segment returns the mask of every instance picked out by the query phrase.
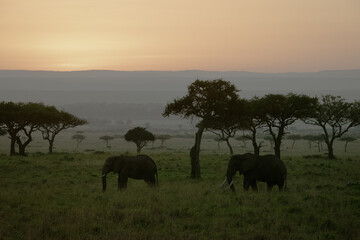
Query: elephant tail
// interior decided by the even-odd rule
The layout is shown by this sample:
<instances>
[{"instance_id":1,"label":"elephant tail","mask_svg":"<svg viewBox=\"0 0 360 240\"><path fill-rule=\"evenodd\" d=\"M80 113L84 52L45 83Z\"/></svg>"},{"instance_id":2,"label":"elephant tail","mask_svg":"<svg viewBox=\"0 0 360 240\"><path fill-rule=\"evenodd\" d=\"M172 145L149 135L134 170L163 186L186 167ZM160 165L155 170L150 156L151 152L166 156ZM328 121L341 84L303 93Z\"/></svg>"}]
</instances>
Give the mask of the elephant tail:
<instances>
[{"instance_id":1,"label":"elephant tail","mask_svg":"<svg viewBox=\"0 0 360 240\"><path fill-rule=\"evenodd\" d=\"M156 185L158 185L158 173L156 168L155 172L156 178Z\"/></svg>"}]
</instances>

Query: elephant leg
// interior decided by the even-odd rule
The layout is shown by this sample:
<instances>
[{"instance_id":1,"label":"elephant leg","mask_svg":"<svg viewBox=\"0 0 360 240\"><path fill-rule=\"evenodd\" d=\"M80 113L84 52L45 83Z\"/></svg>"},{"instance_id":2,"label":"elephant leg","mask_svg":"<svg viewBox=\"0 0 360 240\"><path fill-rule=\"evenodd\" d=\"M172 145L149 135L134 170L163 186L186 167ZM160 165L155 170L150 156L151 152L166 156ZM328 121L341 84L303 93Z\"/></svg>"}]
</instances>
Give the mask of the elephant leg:
<instances>
[{"instance_id":1,"label":"elephant leg","mask_svg":"<svg viewBox=\"0 0 360 240\"><path fill-rule=\"evenodd\" d=\"M251 182L251 187L254 192L257 192L258 190L257 185L255 180Z\"/></svg>"},{"instance_id":2,"label":"elephant leg","mask_svg":"<svg viewBox=\"0 0 360 240\"><path fill-rule=\"evenodd\" d=\"M284 185L280 184L277 186L279 187L279 191L283 191L283 186Z\"/></svg>"},{"instance_id":3,"label":"elephant leg","mask_svg":"<svg viewBox=\"0 0 360 240\"><path fill-rule=\"evenodd\" d=\"M155 181L155 177L156 176L153 175L149 176L148 180L148 184L154 186L155 186L156 180Z\"/></svg>"},{"instance_id":4,"label":"elephant leg","mask_svg":"<svg viewBox=\"0 0 360 240\"><path fill-rule=\"evenodd\" d=\"M271 192L274 185L274 184L268 182L267 185L267 191L270 192Z\"/></svg>"},{"instance_id":5,"label":"elephant leg","mask_svg":"<svg viewBox=\"0 0 360 240\"><path fill-rule=\"evenodd\" d=\"M128 180L126 175L124 174L120 174L119 172L118 181L118 190L123 190L123 189L125 190L127 186L127 180Z\"/></svg>"},{"instance_id":6,"label":"elephant leg","mask_svg":"<svg viewBox=\"0 0 360 240\"><path fill-rule=\"evenodd\" d=\"M245 178L244 179L243 186L245 191L248 191L250 186L250 182Z\"/></svg>"}]
</instances>

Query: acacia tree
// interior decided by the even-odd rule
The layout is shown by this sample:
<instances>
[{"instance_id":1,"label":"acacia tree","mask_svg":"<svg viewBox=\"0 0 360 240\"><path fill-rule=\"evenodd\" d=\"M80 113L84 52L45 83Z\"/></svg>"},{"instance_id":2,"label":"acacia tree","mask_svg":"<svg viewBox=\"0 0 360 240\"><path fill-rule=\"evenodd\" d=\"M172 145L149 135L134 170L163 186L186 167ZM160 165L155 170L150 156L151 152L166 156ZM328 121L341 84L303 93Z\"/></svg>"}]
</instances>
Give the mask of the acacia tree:
<instances>
[{"instance_id":1,"label":"acacia tree","mask_svg":"<svg viewBox=\"0 0 360 240\"><path fill-rule=\"evenodd\" d=\"M140 127L135 127L127 132L124 137L126 141L133 142L136 144L137 148L137 153L139 154L144 146L146 146L149 141L154 141L155 139L154 135L150 132L145 129L146 128Z\"/></svg>"},{"instance_id":2,"label":"acacia tree","mask_svg":"<svg viewBox=\"0 0 360 240\"><path fill-rule=\"evenodd\" d=\"M19 154L25 156L26 156L26 151L25 153L26 148L32 141L32 135L35 131L39 130L39 128L44 121L45 121L46 107L44 104L40 103L34 103L30 102L23 105L21 113L22 113L22 117L25 119L26 125L24 125L19 133L16 138L16 142L19 148Z\"/></svg>"},{"instance_id":3,"label":"acacia tree","mask_svg":"<svg viewBox=\"0 0 360 240\"><path fill-rule=\"evenodd\" d=\"M104 141L105 141L106 145L106 148L110 148L109 144L109 140L110 141L114 139L114 137L106 135L104 136L100 136L102 137L98 138Z\"/></svg>"},{"instance_id":4,"label":"acacia tree","mask_svg":"<svg viewBox=\"0 0 360 240\"><path fill-rule=\"evenodd\" d=\"M155 140L160 140L161 142L161 148L163 148L166 141L171 138L171 136L167 134L159 134L161 135L156 135L155 138Z\"/></svg>"},{"instance_id":5,"label":"acacia tree","mask_svg":"<svg viewBox=\"0 0 360 240\"><path fill-rule=\"evenodd\" d=\"M301 139L308 140L309 144L309 148L311 149L311 143L315 143L317 146L319 154L323 148L322 146L322 142L324 142L323 136L321 135L306 135L301 137L303 138Z\"/></svg>"},{"instance_id":6,"label":"acacia tree","mask_svg":"<svg viewBox=\"0 0 360 240\"><path fill-rule=\"evenodd\" d=\"M297 134L293 134L288 136L287 135L287 139L292 141L292 145L291 149L293 149L296 141L302 139L301 135Z\"/></svg>"},{"instance_id":7,"label":"acacia tree","mask_svg":"<svg viewBox=\"0 0 360 240\"><path fill-rule=\"evenodd\" d=\"M207 126L208 122L215 118L220 116L220 112L238 99L237 91L238 92L237 88L230 82L219 79L214 80L197 80L188 86L188 93L184 97L176 99L166 105L163 115L165 117L172 115L178 115L184 118L199 119L199 123L196 125L198 129L195 135L195 141L194 145L191 149L191 178L197 179L201 177L200 168L199 157L202 135Z\"/></svg>"},{"instance_id":8,"label":"acacia tree","mask_svg":"<svg viewBox=\"0 0 360 240\"><path fill-rule=\"evenodd\" d=\"M25 150L32 140L32 133L39 129L40 124L44 121L44 115L46 111L46 106L41 103L31 103L33 102L25 103L1 102L0 105L0 126L4 128L8 133L10 137L10 155L15 155L16 151L15 146L18 145L19 153L21 155L26 155Z\"/></svg>"},{"instance_id":9,"label":"acacia tree","mask_svg":"<svg viewBox=\"0 0 360 240\"><path fill-rule=\"evenodd\" d=\"M342 137L338 140L345 142L344 151L345 153L347 150L347 146L349 142L352 142L358 139L355 138L350 136L344 136L346 137Z\"/></svg>"},{"instance_id":10,"label":"acacia tree","mask_svg":"<svg viewBox=\"0 0 360 240\"><path fill-rule=\"evenodd\" d=\"M77 146L76 151L78 152L79 145L83 142L83 139L84 141L86 137L84 135L80 134L76 134L72 136L71 139L75 140L77 144Z\"/></svg>"},{"instance_id":11,"label":"acacia tree","mask_svg":"<svg viewBox=\"0 0 360 240\"><path fill-rule=\"evenodd\" d=\"M5 102L4 101L0 103L0 126L9 134L10 142L10 155L15 155L16 153L16 149L15 149L17 137L20 131L27 125L27 121L23 118L21 113L24 105L24 103L21 103Z\"/></svg>"},{"instance_id":12,"label":"acacia tree","mask_svg":"<svg viewBox=\"0 0 360 240\"><path fill-rule=\"evenodd\" d=\"M316 102L316 106L311 113L309 117L304 119L305 123L321 127L323 131L323 137L328 150L328 159L334 159L335 157L333 147L334 139L340 138L346 133L348 132L350 128L360 125L360 100L352 103L348 102L343 98L339 96L325 95L321 99Z\"/></svg>"},{"instance_id":13,"label":"acacia tree","mask_svg":"<svg viewBox=\"0 0 360 240\"><path fill-rule=\"evenodd\" d=\"M297 120L309 116L309 111L313 108L316 103L316 98L312 98L308 96L304 95L299 95L291 93L286 95L278 94L269 94L260 99L260 105L262 109L260 112L262 115L262 119L266 122L267 130L273 139L274 141L274 149L275 155L280 159L281 151L281 145L283 136L286 134L286 130L289 125L293 124Z\"/></svg>"},{"instance_id":14,"label":"acacia tree","mask_svg":"<svg viewBox=\"0 0 360 240\"><path fill-rule=\"evenodd\" d=\"M44 119L39 128L42 134L43 139L49 141L49 147L48 147L50 155L53 151L53 147L56 135L58 134L63 130L75 127L81 125L86 124L87 121L79 118L67 112L58 110L53 106L48 106L44 115Z\"/></svg>"}]
</instances>

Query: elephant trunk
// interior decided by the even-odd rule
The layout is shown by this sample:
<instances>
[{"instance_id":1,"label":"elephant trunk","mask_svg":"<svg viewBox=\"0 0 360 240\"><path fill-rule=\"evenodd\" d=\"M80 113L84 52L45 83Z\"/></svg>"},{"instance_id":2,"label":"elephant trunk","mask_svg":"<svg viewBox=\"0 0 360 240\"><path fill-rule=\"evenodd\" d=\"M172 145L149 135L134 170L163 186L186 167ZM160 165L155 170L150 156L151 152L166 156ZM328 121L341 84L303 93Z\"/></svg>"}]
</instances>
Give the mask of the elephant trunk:
<instances>
[{"instance_id":1,"label":"elephant trunk","mask_svg":"<svg viewBox=\"0 0 360 240\"><path fill-rule=\"evenodd\" d=\"M106 188L106 175L105 173L102 177L102 187L103 185L102 191L105 192Z\"/></svg>"}]
</instances>

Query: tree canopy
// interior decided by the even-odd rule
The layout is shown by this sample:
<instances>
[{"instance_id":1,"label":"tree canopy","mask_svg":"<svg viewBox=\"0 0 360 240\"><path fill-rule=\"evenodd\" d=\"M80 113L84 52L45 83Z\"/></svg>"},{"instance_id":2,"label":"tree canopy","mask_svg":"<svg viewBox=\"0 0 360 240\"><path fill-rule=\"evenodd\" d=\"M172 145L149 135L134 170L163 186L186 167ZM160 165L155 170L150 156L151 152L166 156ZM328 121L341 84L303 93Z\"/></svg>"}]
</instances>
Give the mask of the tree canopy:
<instances>
[{"instance_id":1,"label":"tree canopy","mask_svg":"<svg viewBox=\"0 0 360 240\"><path fill-rule=\"evenodd\" d=\"M137 148L137 153L140 153L142 148L147 145L147 144L149 141L153 141L155 140L155 136L150 132L145 129L146 128L140 127L135 127L127 132L124 137L126 141L133 142L136 144Z\"/></svg>"},{"instance_id":2,"label":"tree canopy","mask_svg":"<svg viewBox=\"0 0 360 240\"><path fill-rule=\"evenodd\" d=\"M87 123L85 120L79 119L72 115L63 111L59 111L54 107L45 105L42 103L27 102L29 103L0 102L0 126L10 135L10 155L15 155L16 151L15 146L18 145L19 155L26 155L25 150L32 140L32 133L39 130L42 132L44 139L52 140L49 149L50 153L52 150L52 144L57 133L64 129Z\"/></svg>"},{"instance_id":3,"label":"tree canopy","mask_svg":"<svg viewBox=\"0 0 360 240\"><path fill-rule=\"evenodd\" d=\"M201 178L200 170L199 157L201 141L203 132L206 128L210 128L211 122L216 120L216 118L222 117L224 112L238 100L237 92L240 91L231 83L218 78L214 80L197 80L188 86L188 92L184 97L176 99L166 105L163 115L165 117L172 115L178 115L184 118L195 118L200 122L197 124L198 130L195 136L195 142L191 156L191 178Z\"/></svg>"},{"instance_id":4,"label":"tree canopy","mask_svg":"<svg viewBox=\"0 0 360 240\"><path fill-rule=\"evenodd\" d=\"M267 130L272 137L274 141L274 145L275 155L280 158L280 149L283 137L286 133L286 129L297 120L305 117L309 115L311 108L312 110L316 103L316 98L312 98L306 95L301 95L290 93L286 95L278 94L269 94L260 99L260 104L261 108L260 111L262 119L264 120L267 126Z\"/></svg>"},{"instance_id":5,"label":"tree canopy","mask_svg":"<svg viewBox=\"0 0 360 240\"><path fill-rule=\"evenodd\" d=\"M328 149L328 158L333 159L335 158L333 147L334 139L340 138L346 133L348 132L350 128L360 125L360 100L352 103L348 102L343 98L339 96L325 95L321 99L316 102L316 106L304 121L309 124L318 126L322 128L323 132L323 137Z\"/></svg>"}]
</instances>

